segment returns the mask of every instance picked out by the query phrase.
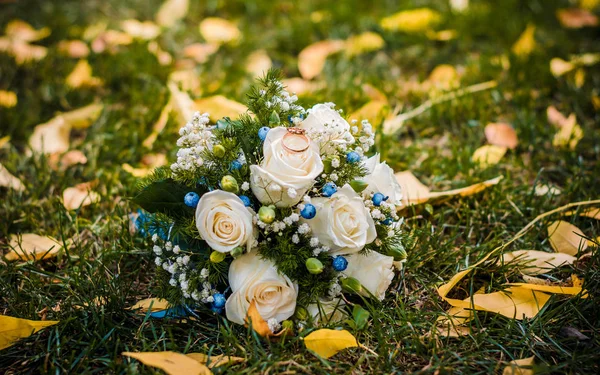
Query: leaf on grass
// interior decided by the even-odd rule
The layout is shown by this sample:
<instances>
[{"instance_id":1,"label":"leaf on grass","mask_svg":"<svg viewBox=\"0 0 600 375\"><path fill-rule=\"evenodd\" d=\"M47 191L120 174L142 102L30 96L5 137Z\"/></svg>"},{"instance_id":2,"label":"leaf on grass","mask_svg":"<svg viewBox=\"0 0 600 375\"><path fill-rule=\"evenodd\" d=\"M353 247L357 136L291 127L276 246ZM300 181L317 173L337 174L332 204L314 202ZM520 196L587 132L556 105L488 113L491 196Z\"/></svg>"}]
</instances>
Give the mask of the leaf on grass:
<instances>
[{"instance_id":1,"label":"leaf on grass","mask_svg":"<svg viewBox=\"0 0 600 375\"><path fill-rule=\"evenodd\" d=\"M60 115L53 118L47 122L36 126L32 134L29 139L29 144L32 150L37 152L50 154L55 153L62 153L67 151L69 147L69 142L70 132L72 127L70 123L66 121L63 116Z\"/></svg>"},{"instance_id":2,"label":"leaf on grass","mask_svg":"<svg viewBox=\"0 0 600 375\"><path fill-rule=\"evenodd\" d=\"M284 78L283 83L290 93L294 93L298 95L302 95L311 93L320 89L323 85L314 81L310 81L297 77L293 78L285 79Z\"/></svg>"},{"instance_id":3,"label":"leaf on grass","mask_svg":"<svg viewBox=\"0 0 600 375\"><path fill-rule=\"evenodd\" d=\"M471 298L464 300L474 304L471 307L477 310L482 310L497 313L507 317L519 320L526 318L531 318L535 317L548 301L550 299L550 295L537 291L526 288L514 286L502 291L485 294L474 294Z\"/></svg>"},{"instance_id":4,"label":"leaf on grass","mask_svg":"<svg viewBox=\"0 0 600 375\"><path fill-rule=\"evenodd\" d=\"M207 59L218 50L219 46L218 44L202 43L195 43L185 47L183 50L183 53L185 57L193 58L197 63L202 64L209 60Z\"/></svg>"},{"instance_id":5,"label":"leaf on grass","mask_svg":"<svg viewBox=\"0 0 600 375\"><path fill-rule=\"evenodd\" d=\"M137 168L133 167L126 163L122 164L122 168L127 172L131 174L136 177L145 177L151 174L154 170L156 168L163 166L167 164L167 160L166 155L162 154L148 154L143 157L142 162L143 167Z\"/></svg>"},{"instance_id":6,"label":"leaf on grass","mask_svg":"<svg viewBox=\"0 0 600 375\"><path fill-rule=\"evenodd\" d=\"M202 20L199 26L200 33L207 43L219 44L234 43L241 39L241 32L235 24L228 20L216 17L209 17Z\"/></svg>"},{"instance_id":7,"label":"leaf on grass","mask_svg":"<svg viewBox=\"0 0 600 375\"><path fill-rule=\"evenodd\" d=\"M222 354L209 356L203 353L188 353L185 355L201 363L202 364L207 365L210 369L224 365L230 364L243 363L247 360L244 358L233 356L226 356Z\"/></svg>"},{"instance_id":8,"label":"leaf on grass","mask_svg":"<svg viewBox=\"0 0 600 375\"><path fill-rule=\"evenodd\" d=\"M480 147L476 150L472 156L472 161L477 164L482 168L486 168L493 165L497 164L507 152L507 147L500 146L494 145L485 145Z\"/></svg>"},{"instance_id":9,"label":"leaf on grass","mask_svg":"<svg viewBox=\"0 0 600 375\"><path fill-rule=\"evenodd\" d=\"M168 123L169 115L172 109L170 100L162 109L158 119L153 126L152 132L142 143L143 146L149 149L151 149L158 136L164 129Z\"/></svg>"},{"instance_id":10,"label":"leaf on grass","mask_svg":"<svg viewBox=\"0 0 600 375\"><path fill-rule=\"evenodd\" d=\"M129 19L121 22L121 29L131 36L136 39L147 40L152 40L156 38L160 33L160 27L155 23L150 21L146 21L142 22L135 19Z\"/></svg>"},{"instance_id":11,"label":"leaf on grass","mask_svg":"<svg viewBox=\"0 0 600 375\"><path fill-rule=\"evenodd\" d=\"M432 70L427 79L422 85L423 91L428 91L430 87L432 87L444 90L448 90L454 87L458 86L459 80L460 82L460 77L456 69L451 65L445 64L438 65Z\"/></svg>"},{"instance_id":12,"label":"leaf on grass","mask_svg":"<svg viewBox=\"0 0 600 375\"><path fill-rule=\"evenodd\" d=\"M88 56L90 52L88 45L84 42L80 40L63 40L58 43L58 51L63 54L73 58L84 58Z\"/></svg>"},{"instance_id":13,"label":"leaf on grass","mask_svg":"<svg viewBox=\"0 0 600 375\"><path fill-rule=\"evenodd\" d=\"M63 192L63 203L64 207L68 210L73 210L93 204L98 203L101 198L99 194L91 189L92 183L83 183L77 185L73 187L66 188Z\"/></svg>"},{"instance_id":14,"label":"leaf on grass","mask_svg":"<svg viewBox=\"0 0 600 375\"><path fill-rule=\"evenodd\" d=\"M404 206L415 204L423 203L431 199L444 197L459 196L468 196L473 195L482 191L488 187L498 184L502 177L502 176L462 188L450 190L443 192L432 192L424 185L409 171L404 171L402 172L397 172L395 176L402 189Z\"/></svg>"},{"instance_id":15,"label":"leaf on grass","mask_svg":"<svg viewBox=\"0 0 600 375\"><path fill-rule=\"evenodd\" d=\"M345 51L349 56L353 56L375 51L379 50L384 47L385 43L383 39L380 35L372 31L368 31L361 34L352 36L347 39L345 43Z\"/></svg>"},{"instance_id":16,"label":"leaf on grass","mask_svg":"<svg viewBox=\"0 0 600 375\"><path fill-rule=\"evenodd\" d=\"M370 101L354 112L348 117L351 119L356 119L360 121L366 119L374 126L381 124L389 112L389 106L387 102L379 101Z\"/></svg>"},{"instance_id":17,"label":"leaf on grass","mask_svg":"<svg viewBox=\"0 0 600 375\"><path fill-rule=\"evenodd\" d=\"M15 107L18 101L16 93L12 92L13 91L0 90L0 107L10 108Z\"/></svg>"},{"instance_id":18,"label":"leaf on grass","mask_svg":"<svg viewBox=\"0 0 600 375\"><path fill-rule=\"evenodd\" d=\"M523 32L519 38L512 47L512 52L519 57L525 57L529 56L536 46L535 35L536 26L529 24Z\"/></svg>"},{"instance_id":19,"label":"leaf on grass","mask_svg":"<svg viewBox=\"0 0 600 375\"><path fill-rule=\"evenodd\" d=\"M48 27L44 27L38 30L34 29L31 25L24 21L20 20L12 20L6 25L5 32L7 36L14 40L17 40L25 42L31 42L40 40L45 38L50 35L51 31Z\"/></svg>"},{"instance_id":20,"label":"leaf on grass","mask_svg":"<svg viewBox=\"0 0 600 375\"><path fill-rule=\"evenodd\" d=\"M319 75L322 71L325 65L326 59L328 56L344 49L345 41L339 40L325 40L317 42L306 47L302 50L298 56L298 68L302 77L309 80Z\"/></svg>"},{"instance_id":21,"label":"leaf on grass","mask_svg":"<svg viewBox=\"0 0 600 375\"><path fill-rule=\"evenodd\" d=\"M20 41L12 41L6 50L15 58L17 65L21 65L31 61L38 61L44 59L47 55L47 48L42 46L28 44L28 43ZM1 51L4 48L0 48Z\"/></svg>"},{"instance_id":22,"label":"leaf on grass","mask_svg":"<svg viewBox=\"0 0 600 375\"><path fill-rule=\"evenodd\" d=\"M246 71L256 77L262 76L270 69L272 65L272 61L265 50L257 50L250 54L247 59L245 67Z\"/></svg>"},{"instance_id":23,"label":"leaf on grass","mask_svg":"<svg viewBox=\"0 0 600 375\"><path fill-rule=\"evenodd\" d=\"M561 9L557 10L556 15L559 21L563 27L568 28L573 28L594 27L598 25L598 17L589 11L584 9L574 8L567 9Z\"/></svg>"},{"instance_id":24,"label":"leaf on grass","mask_svg":"<svg viewBox=\"0 0 600 375\"><path fill-rule=\"evenodd\" d=\"M583 137L583 131L580 126L576 122L575 114L571 114L566 122L562 123L562 126L555 135L553 139L552 144L556 147L564 148L567 147L572 150L574 150L578 143Z\"/></svg>"},{"instance_id":25,"label":"leaf on grass","mask_svg":"<svg viewBox=\"0 0 600 375\"><path fill-rule=\"evenodd\" d=\"M511 283L507 285L509 285L520 288L525 289L536 291L544 292L554 294L559 294L576 295L584 292L584 298L587 293L579 286L570 286L551 285L547 285L536 283Z\"/></svg>"},{"instance_id":26,"label":"leaf on grass","mask_svg":"<svg viewBox=\"0 0 600 375\"><path fill-rule=\"evenodd\" d=\"M22 182L18 178L13 175L0 163L0 186L5 187L19 191L24 191L25 187Z\"/></svg>"},{"instance_id":27,"label":"leaf on grass","mask_svg":"<svg viewBox=\"0 0 600 375\"><path fill-rule=\"evenodd\" d=\"M534 356L515 360L509 362L503 371L503 375L534 375L534 370L525 367L530 367L534 365Z\"/></svg>"},{"instance_id":28,"label":"leaf on grass","mask_svg":"<svg viewBox=\"0 0 600 375\"><path fill-rule=\"evenodd\" d=\"M247 314L245 321L247 324L251 324L253 330L257 333L262 337L266 337L273 336L273 333L269 327L268 323L264 320L258 311L255 300L252 300L248 309Z\"/></svg>"},{"instance_id":29,"label":"leaf on grass","mask_svg":"<svg viewBox=\"0 0 600 375\"><path fill-rule=\"evenodd\" d=\"M553 106L549 106L547 109L547 116L549 123L559 128L567 126L572 122L575 123L576 121L575 115L573 114L570 115L569 118L566 117L559 111Z\"/></svg>"},{"instance_id":30,"label":"leaf on grass","mask_svg":"<svg viewBox=\"0 0 600 375\"><path fill-rule=\"evenodd\" d=\"M87 128L94 123L101 113L104 107L104 105L100 103L94 103L84 107L74 110L67 112L62 113L61 115L67 123L69 123L72 128L77 129L83 129Z\"/></svg>"},{"instance_id":31,"label":"leaf on grass","mask_svg":"<svg viewBox=\"0 0 600 375\"><path fill-rule=\"evenodd\" d=\"M147 47L149 52L155 56L160 65L164 65L163 66L171 64L173 60L173 58L169 52L163 50L160 46L157 41L152 41L150 42L149 42Z\"/></svg>"},{"instance_id":32,"label":"leaf on grass","mask_svg":"<svg viewBox=\"0 0 600 375\"><path fill-rule=\"evenodd\" d=\"M518 138L516 132L513 127L509 124L503 123L489 123L484 130L487 141L492 145L514 149L518 144Z\"/></svg>"},{"instance_id":33,"label":"leaf on grass","mask_svg":"<svg viewBox=\"0 0 600 375\"><path fill-rule=\"evenodd\" d=\"M193 116L195 110L195 106L194 102L186 92L179 90L178 86L173 82L169 82L168 86L171 96L170 102L173 110L177 116L177 120L180 124L184 124L191 120Z\"/></svg>"},{"instance_id":34,"label":"leaf on grass","mask_svg":"<svg viewBox=\"0 0 600 375\"><path fill-rule=\"evenodd\" d=\"M582 210L578 214L577 211L570 211L564 214L567 216L571 216L576 214L579 216L583 216L588 217L594 219L600 220L600 208L590 208Z\"/></svg>"},{"instance_id":35,"label":"leaf on grass","mask_svg":"<svg viewBox=\"0 0 600 375\"><path fill-rule=\"evenodd\" d=\"M236 101L227 98L221 95L217 95L213 96L194 100L194 109L203 113L208 112L212 121L215 122L224 117L236 118L247 111L246 106Z\"/></svg>"},{"instance_id":36,"label":"leaf on grass","mask_svg":"<svg viewBox=\"0 0 600 375\"><path fill-rule=\"evenodd\" d=\"M515 261L523 265L521 272L527 275L536 275L544 273L561 266L571 264L576 261L575 257L571 255L563 253L548 253L543 251L531 250L520 250L507 253L501 255L503 263L507 263Z\"/></svg>"},{"instance_id":37,"label":"leaf on grass","mask_svg":"<svg viewBox=\"0 0 600 375\"><path fill-rule=\"evenodd\" d=\"M127 309L134 310L141 309L144 314L149 310L153 312L165 310L169 308L169 304L167 300L158 298L150 298L144 299L139 301L133 306Z\"/></svg>"},{"instance_id":38,"label":"leaf on grass","mask_svg":"<svg viewBox=\"0 0 600 375\"><path fill-rule=\"evenodd\" d=\"M419 8L410 10L401 11L380 20L380 24L382 28L388 31L400 31L410 33L418 33L430 29L441 21L441 14L434 10L427 8Z\"/></svg>"},{"instance_id":39,"label":"leaf on grass","mask_svg":"<svg viewBox=\"0 0 600 375\"><path fill-rule=\"evenodd\" d=\"M161 26L168 28L174 25L176 22L185 17L188 12L189 4L189 0L166 0L160 7L155 16L156 23Z\"/></svg>"},{"instance_id":40,"label":"leaf on grass","mask_svg":"<svg viewBox=\"0 0 600 375\"><path fill-rule=\"evenodd\" d=\"M163 352L123 352L122 355L133 358L148 366L158 368L170 375L180 375L184 374L189 375L209 375L213 373L203 364L183 354L170 351L165 351Z\"/></svg>"},{"instance_id":41,"label":"leaf on grass","mask_svg":"<svg viewBox=\"0 0 600 375\"><path fill-rule=\"evenodd\" d=\"M72 88L89 87L94 87L102 85L103 83L102 79L92 76L92 68L87 60L80 60L76 65L72 72L68 75L65 81L68 86Z\"/></svg>"},{"instance_id":42,"label":"leaf on grass","mask_svg":"<svg viewBox=\"0 0 600 375\"><path fill-rule=\"evenodd\" d=\"M116 30L107 30L102 32L92 41L91 46L92 51L96 53L101 53L107 50L111 53L117 53L117 46L123 46L131 44L133 41L133 37L126 33Z\"/></svg>"},{"instance_id":43,"label":"leaf on grass","mask_svg":"<svg viewBox=\"0 0 600 375\"><path fill-rule=\"evenodd\" d=\"M559 220L552 223L547 228L550 244L555 251L559 253L563 253L575 256L580 248L582 252L586 250L588 245L583 233L579 228L567 222Z\"/></svg>"},{"instance_id":44,"label":"leaf on grass","mask_svg":"<svg viewBox=\"0 0 600 375\"><path fill-rule=\"evenodd\" d=\"M0 316L0 350L4 349L14 344L19 339L28 337L46 327L60 323L57 321L36 321L1 315Z\"/></svg>"},{"instance_id":45,"label":"leaf on grass","mask_svg":"<svg viewBox=\"0 0 600 375\"><path fill-rule=\"evenodd\" d=\"M576 66L572 63L559 58L553 58L550 62L550 70L554 77L559 77L573 70Z\"/></svg>"},{"instance_id":46,"label":"leaf on grass","mask_svg":"<svg viewBox=\"0 0 600 375\"><path fill-rule=\"evenodd\" d=\"M64 170L74 165L79 164L86 164L88 160L86 156L79 150L72 150L62 155L62 156L58 153L51 154L48 159L48 163L51 168L55 170Z\"/></svg>"},{"instance_id":47,"label":"leaf on grass","mask_svg":"<svg viewBox=\"0 0 600 375\"><path fill-rule=\"evenodd\" d=\"M328 359L342 350L353 347L358 347L359 345L355 337L351 333L346 330L320 329L312 332L304 338L304 342L307 348L321 357Z\"/></svg>"},{"instance_id":48,"label":"leaf on grass","mask_svg":"<svg viewBox=\"0 0 600 375\"><path fill-rule=\"evenodd\" d=\"M439 335L445 337L458 337L470 334L471 332L471 328L462 326L473 319L473 311L464 308L452 306L445 314L437 318L435 328L438 334Z\"/></svg>"},{"instance_id":49,"label":"leaf on grass","mask_svg":"<svg viewBox=\"0 0 600 375\"><path fill-rule=\"evenodd\" d=\"M36 260L53 258L61 251L62 245L55 239L49 236L42 236L31 233L11 236L10 245L11 251L5 255L6 259L10 261L19 260Z\"/></svg>"}]
</instances>

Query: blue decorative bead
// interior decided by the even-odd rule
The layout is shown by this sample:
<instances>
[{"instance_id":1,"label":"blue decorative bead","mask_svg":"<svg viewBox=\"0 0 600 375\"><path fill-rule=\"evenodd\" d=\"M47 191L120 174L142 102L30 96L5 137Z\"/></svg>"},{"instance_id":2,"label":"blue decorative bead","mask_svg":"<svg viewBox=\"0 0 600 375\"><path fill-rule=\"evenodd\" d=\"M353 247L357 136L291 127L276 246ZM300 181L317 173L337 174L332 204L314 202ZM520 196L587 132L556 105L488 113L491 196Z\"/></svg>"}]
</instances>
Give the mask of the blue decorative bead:
<instances>
[{"instance_id":1,"label":"blue decorative bead","mask_svg":"<svg viewBox=\"0 0 600 375\"><path fill-rule=\"evenodd\" d=\"M289 115L288 116L288 120L292 125L293 123L293 118L296 117L301 119L302 120L304 119L304 115L303 114L299 114L295 116Z\"/></svg>"},{"instance_id":2,"label":"blue decorative bead","mask_svg":"<svg viewBox=\"0 0 600 375\"><path fill-rule=\"evenodd\" d=\"M244 204L247 207L251 206L252 203L251 202L250 198L244 195L240 195L239 197L240 199Z\"/></svg>"},{"instance_id":3,"label":"blue decorative bead","mask_svg":"<svg viewBox=\"0 0 600 375\"><path fill-rule=\"evenodd\" d=\"M307 203L301 211L300 214L304 219L311 219L315 217L316 213L316 209L314 205L309 203Z\"/></svg>"},{"instance_id":4,"label":"blue decorative bead","mask_svg":"<svg viewBox=\"0 0 600 375\"><path fill-rule=\"evenodd\" d=\"M222 308L219 308L213 305L211 305L211 311L217 314L221 314L223 310Z\"/></svg>"},{"instance_id":5,"label":"blue decorative bead","mask_svg":"<svg viewBox=\"0 0 600 375\"><path fill-rule=\"evenodd\" d=\"M375 193L372 198L372 201L375 206L380 206L382 202L387 200L389 197L384 195L381 193Z\"/></svg>"},{"instance_id":6,"label":"blue decorative bead","mask_svg":"<svg viewBox=\"0 0 600 375\"><path fill-rule=\"evenodd\" d=\"M266 127L261 127L258 131L258 135L261 141L263 141L265 140L267 135L270 130L270 128L265 126Z\"/></svg>"},{"instance_id":7,"label":"blue decorative bead","mask_svg":"<svg viewBox=\"0 0 600 375\"><path fill-rule=\"evenodd\" d=\"M189 207L194 208L197 206L200 199L199 195L197 193L193 192L190 192L186 194L184 198L184 203Z\"/></svg>"},{"instance_id":8,"label":"blue decorative bead","mask_svg":"<svg viewBox=\"0 0 600 375\"><path fill-rule=\"evenodd\" d=\"M356 163L360 161L361 159L360 155L356 152L352 151L346 155L346 158L347 162L352 163Z\"/></svg>"},{"instance_id":9,"label":"blue decorative bead","mask_svg":"<svg viewBox=\"0 0 600 375\"><path fill-rule=\"evenodd\" d=\"M329 197L336 193L337 192L337 188L336 184L332 182L329 182L325 184L322 189L322 192L325 197Z\"/></svg>"},{"instance_id":10,"label":"blue decorative bead","mask_svg":"<svg viewBox=\"0 0 600 375\"><path fill-rule=\"evenodd\" d=\"M336 256L333 261L332 265L334 269L334 270L339 272L343 271L347 268L348 262L346 258L342 256Z\"/></svg>"},{"instance_id":11,"label":"blue decorative bead","mask_svg":"<svg viewBox=\"0 0 600 375\"><path fill-rule=\"evenodd\" d=\"M222 308L225 306L226 300L225 296L224 295L220 293L217 293L213 295L213 299L214 299L213 303L212 303L214 307L218 308Z\"/></svg>"},{"instance_id":12,"label":"blue decorative bead","mask_svg":"<svg viewBox=\"0 0 600 375\"><path fill-rule=\"evenodd\" d=\"M241 162L237 160L233 160L230 164L230 170L238 170L242 167L242 163Z\"/></svg>"},{"instance_id":13,"label":"blue decorative bead","mask_svg":"<svg viewBox=\"0 0 600 375\"><path fill-rule=\"evenodd\" d=\"M382 220L382 224L387 225L393 224L391 223L393 222L392 218L388 218L390 217L386 218L383 222Z\"/></svg>"}]
</instances>

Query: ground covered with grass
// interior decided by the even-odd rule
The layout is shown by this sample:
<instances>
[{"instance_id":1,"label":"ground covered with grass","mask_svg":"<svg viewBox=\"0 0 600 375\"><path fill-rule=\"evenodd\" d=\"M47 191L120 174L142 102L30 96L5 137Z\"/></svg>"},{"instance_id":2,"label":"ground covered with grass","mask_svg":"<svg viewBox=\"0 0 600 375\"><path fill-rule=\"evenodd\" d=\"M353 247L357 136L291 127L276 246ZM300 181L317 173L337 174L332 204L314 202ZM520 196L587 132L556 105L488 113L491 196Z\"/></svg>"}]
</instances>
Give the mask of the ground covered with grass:
<instances>
[{"instance_id":1,"label":"ground covered with grass","mask_svg":"<svg viewBox=\"0 0 600 375\"><path fill-rule=\"evenodd\" d=\"M216 373L499 373L510 360L535 356L534 373L600 373L600 258L598 249L599 221L583 216L554 214L537 222L506 250L534 249L553 252L546 227L559 218L578 226L590 242L577 261L543 276L555 281L578 275L589 296L555 294L535 317L520 320L477 310L465 334L450 338L435 331L436 320L450 308L436 288L507 241L539 215L566 204L600 198L600 132L598 126L600 102L600 64L596 64L600 31L593 19L600 11L595 1L471 1L467 9L452 8L446 1L306 2L191 1L188 11L150 42L139 38L118 46L103 30L121 30L122 19L154 20L162 1L105 1L0 1L0 30L18 18L39 29L47 26L51 34L30 43L48 48L46 57L20 64L14 52L0 51L0 90L15 93L0 106L0 137L11 137L0 149L0 163L23 183L24 190L0 187L0 254L8 255L10 237L18 233L49 235L70 246L53 258L33 261L11 261L0 255L0 313L12 317L61 321L0 351L0 373L154 373L158 371L120 355L126 351L163 351L221 353L245 358L245 362L212 369ZM229 323L223 317L203 312L200 320L154 319L126 308L158 293L150 240L131 230L130 214L138 209L129 199L135 194L137 179L122 164L145 169L150 154L174 161L180 120L175 109L160 132L153 129L170 97L169 80L195 99L220 95L242 103L258 69L248 61L256 50L269 57L269 64L280 69L305 106L330 100L350 114L360 109L382 130L382 123L432 100L432 107L412 115L377 140L376 149L396 171L409 170L434 191L450 190L503 175L501 182L478 194L432 201L403 210L410 238L404 269L395 277L385 302L360 301L372 314L366 329L350 331L371 351L353 348L324 361L306 351L300 334L277 341L265 341L249 329ZM101 114L87 127L76 127L70 131L69 150L80 150L88 161L65 168L55 167L57 156L33 152L28 142L37 124L91 103L103 103ZM298 56L305 47L322 40L346 40L369 30L381 37L375 43L350 43L328 56L321 72L302 80ZM484 265L459 283L455 298L464 298L479 290L497 290L495 285L522 280L518 267L498 262ZM486 124L508 123L516 130L518 145L486 168L472 159L473 152L486 143ZM240 35L210 52L184 51L192 43L208 44L198 25L209 16L233 21ZM77 209L65 209L63 191L77 184L91 182L100 201ZM560 127L546 113L551 105L566 116L573 113L583 136L567 133L568 142L555 141ZM414 14L397 30L380 20L402 10L429 8L435 16ZM82 58L87 60L97 81L68 85L67 78ZM590 10L584 19L561 21L559 10L574 7ZM81 40L92 51L85 57L61 44L65 40ZM491 82L485 90L443 96L483 82ZM158 135L154 143L142 143L154 132ZM96 35L89 25L99 25Z\"/></svg>"}]
</instances>

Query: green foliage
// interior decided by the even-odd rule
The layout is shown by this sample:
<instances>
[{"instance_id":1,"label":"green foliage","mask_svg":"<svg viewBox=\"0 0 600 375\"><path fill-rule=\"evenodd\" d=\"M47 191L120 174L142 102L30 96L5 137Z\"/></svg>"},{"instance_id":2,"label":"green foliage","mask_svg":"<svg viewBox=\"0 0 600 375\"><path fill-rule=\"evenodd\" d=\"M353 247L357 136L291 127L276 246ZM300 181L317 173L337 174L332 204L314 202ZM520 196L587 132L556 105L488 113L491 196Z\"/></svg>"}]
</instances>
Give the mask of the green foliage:
<instances>
[{"instance_id":1,"label":"green foliage","mask_svg":"<svg viewBox=\"0 0 600 375\"><path fill-rule=\"evenodd\" d=\"M184 200L185 195L191 190L171 179L167 179L154 182L144 188L133 198L133 202L139 205L144 209L151 213L162 213L176 218L189 216L193 214L194 209L185 205ZM198 189L194 191L201 195L204 192Z\"/></svg>"}]
</instances>

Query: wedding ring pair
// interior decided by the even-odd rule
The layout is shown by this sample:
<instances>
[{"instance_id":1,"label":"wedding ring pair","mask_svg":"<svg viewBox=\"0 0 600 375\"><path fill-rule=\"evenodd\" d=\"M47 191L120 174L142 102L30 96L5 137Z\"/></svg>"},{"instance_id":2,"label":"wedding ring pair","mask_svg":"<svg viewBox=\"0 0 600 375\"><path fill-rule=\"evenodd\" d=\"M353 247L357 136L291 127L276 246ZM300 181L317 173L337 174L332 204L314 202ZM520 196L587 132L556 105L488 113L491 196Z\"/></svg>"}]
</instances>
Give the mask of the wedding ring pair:
<instances>
[{"instance_id":1,"label":"wedding ring pair","mask_svg":"<svg viewBox=\"0 0 600 375\"><path fill-rule=\"evenodd\" d=\"M305 129L295 127L287 128L287 133L283 136L282 141L282 145L285 150L291 153L301 153L307 150L310 146L310 142L309 138L305 134Z\"/></svg>"}]
</instances>

